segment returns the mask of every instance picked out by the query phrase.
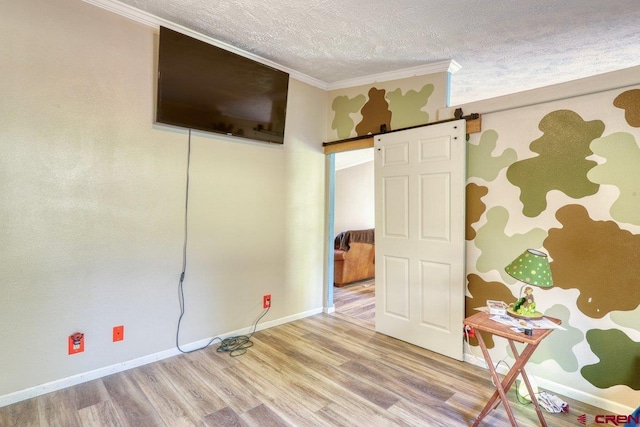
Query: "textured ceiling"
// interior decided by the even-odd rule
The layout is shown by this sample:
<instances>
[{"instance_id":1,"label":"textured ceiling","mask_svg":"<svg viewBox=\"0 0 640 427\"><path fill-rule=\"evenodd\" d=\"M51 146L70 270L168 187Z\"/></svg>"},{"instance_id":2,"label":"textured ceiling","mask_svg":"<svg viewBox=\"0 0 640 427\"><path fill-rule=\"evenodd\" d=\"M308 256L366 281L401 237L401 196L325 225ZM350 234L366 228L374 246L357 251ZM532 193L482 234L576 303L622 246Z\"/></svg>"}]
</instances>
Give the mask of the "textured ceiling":
<instances>
[{"instance_id":1,"label":"textured ceiling","mask_svg":"<svg viewBox=\"0 0 640 427\"><path fill-rule=\"evenodd\" d=\"M198 0L120 0L125 4L180 25L329 84L454 59L462 68L452 76L451 106L640 65L640 5L637 0L490 0L467 0L453 1L431 0L237 0L225 1Z\"/></svg>"}]
</instances>

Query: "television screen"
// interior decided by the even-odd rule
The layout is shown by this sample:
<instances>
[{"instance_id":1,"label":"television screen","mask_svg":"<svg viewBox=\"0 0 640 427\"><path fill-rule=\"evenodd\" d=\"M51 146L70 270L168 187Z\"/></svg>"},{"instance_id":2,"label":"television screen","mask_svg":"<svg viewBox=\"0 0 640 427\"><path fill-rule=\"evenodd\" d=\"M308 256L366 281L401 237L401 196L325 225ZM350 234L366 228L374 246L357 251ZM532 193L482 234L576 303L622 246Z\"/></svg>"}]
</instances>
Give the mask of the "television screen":
<instances>
[{"instance_id":1,"label":"television screen","mask_svg":"<svg viewBox=\"0 0 640 427\"><path fill-rule=\"evenodd\" d=\"M158 80L156 121L165 124L282 144L284 137L289 74L161 26L159 42Z\"/></svg>"}]
</instances>

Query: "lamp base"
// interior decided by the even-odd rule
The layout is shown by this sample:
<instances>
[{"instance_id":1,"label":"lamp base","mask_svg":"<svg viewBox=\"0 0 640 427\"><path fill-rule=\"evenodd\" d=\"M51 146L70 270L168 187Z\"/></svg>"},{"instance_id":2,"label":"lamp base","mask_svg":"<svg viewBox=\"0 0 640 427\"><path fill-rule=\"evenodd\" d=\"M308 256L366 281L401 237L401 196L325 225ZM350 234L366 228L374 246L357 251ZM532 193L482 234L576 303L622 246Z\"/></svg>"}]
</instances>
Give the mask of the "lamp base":
<instances>
[{"instance_id":1,"label":"lamp base","mask_svg":"<svg viewBox=\"0 0 640 427\"><path fill-rule=\"evenodd\" d=\"M507 314L511 316L516 318L527 319L539 319L543 317L543 314L537 311L529 315L523 315L519 314L513 310L510 306L507 310Z\"/></svg>"}]
</instances>

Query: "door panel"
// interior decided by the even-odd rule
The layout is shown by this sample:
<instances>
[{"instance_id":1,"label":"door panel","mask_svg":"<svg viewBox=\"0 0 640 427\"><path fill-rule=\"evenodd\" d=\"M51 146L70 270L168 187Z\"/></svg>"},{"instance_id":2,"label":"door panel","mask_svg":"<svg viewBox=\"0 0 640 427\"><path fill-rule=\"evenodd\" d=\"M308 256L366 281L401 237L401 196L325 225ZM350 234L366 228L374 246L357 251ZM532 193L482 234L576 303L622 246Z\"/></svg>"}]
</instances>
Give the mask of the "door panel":
<instances>
[{"instance_id":1,"label":"door panel","mask_svg":"<svg viewBox=\"0 0 640 427\"><path fill-rule=\"evenodd\" d=\"M389 256L384 258L384 262L385 266L384 270L386 275L384 282L390 284L389 290L386 294L384 305L386 314L409 320L409 261L407 258L393 257Z\"/></svg>"},{"instance_id":2,"label":"door panel","mask_svg":"<svg viewBox=\"0 0 640 427\"><path fill-rule=\"evenodd\" d=\"M465 121L462 120L381 135L375 137L376 235L376 330L380 332L460 360L463 355L461 331L464 317L464 255L465 147Z\"/></svg>"},{"instance_id":3,"label":"door panel","mask_svg":"<svg viewBox=\"0 0 640 427\"><path fill-rule=\"evenodd\" d=\"M450 184L450 174L424 174L420 176L419 200L421 204L420 215L420 223L421 239L425 240L429 239L450 242L450 202L449 198Z\"/></svg>"},{"instance_id":4,"label":"door panel","mask_svg":"<svg viewBox=\"0 0 640 427\"><path fill-rule=\"evenodd\" d=\"M449 305L441 303L444 301L449 301L449 288L448 283L450 275L450 265L446 264L423 261L421 261L421 285L423 298L422 305L422 322L431 326L446 331L449 317Z\"/></svg>"},{"instance_id":5,"label":"door panel","mask_svg":"<svg viewBox=\"0 0 640 427\"><path fill-rule=\"evenodd\" d=\"M408 206L409 200L409 183L406 176L398 176L383 179L383 195L385 208L383 231L384 235L402 238L408 238L409 224L409 211Z\"/></svg>"}]
</instances>

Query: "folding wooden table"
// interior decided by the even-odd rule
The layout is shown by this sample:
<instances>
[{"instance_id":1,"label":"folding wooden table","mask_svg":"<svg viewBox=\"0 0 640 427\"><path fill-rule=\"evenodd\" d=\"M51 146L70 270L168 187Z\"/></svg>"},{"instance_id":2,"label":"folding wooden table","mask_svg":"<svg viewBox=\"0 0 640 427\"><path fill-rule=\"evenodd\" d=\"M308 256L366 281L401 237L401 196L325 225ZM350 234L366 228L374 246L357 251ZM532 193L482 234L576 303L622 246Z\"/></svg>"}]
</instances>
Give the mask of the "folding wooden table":
<instances>
[{"instance_id":1,"label":"folding wooden table","mask_svg":"<svg viewBox=\"0 0 640 427\"><path fill-rule=\"evenodd\" d=\"M473 328L494 383L496 386L496 390L479 415L473 426L478 426L481 420L502 401L512 426L517 427L515 417L507 399L506 393L520 373L526 386L542 427L547 427L546 423L525 371L524 366L532 355L541 341L551 333L554 329L534 329L531 336L512 330L509 326L490 319L491 315L485 312L479 312L463 320L465 325ZM501 382L480 332L486 332L507 339L516 361ZM515 342L527 344L521 354L518 353ZM562 322L558 319L544 316L558 325Z\"/></svg>"}]
</instances>

